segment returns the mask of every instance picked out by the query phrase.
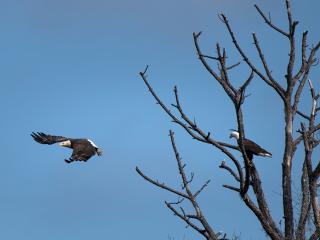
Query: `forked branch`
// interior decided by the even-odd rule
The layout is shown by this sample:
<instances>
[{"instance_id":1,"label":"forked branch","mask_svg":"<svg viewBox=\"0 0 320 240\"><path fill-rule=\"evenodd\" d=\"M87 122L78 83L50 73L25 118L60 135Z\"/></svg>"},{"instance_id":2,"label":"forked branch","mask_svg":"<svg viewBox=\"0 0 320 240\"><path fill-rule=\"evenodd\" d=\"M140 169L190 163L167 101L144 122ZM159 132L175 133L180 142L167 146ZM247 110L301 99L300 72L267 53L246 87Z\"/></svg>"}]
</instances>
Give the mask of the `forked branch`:
<instances>
[{"instance_id":1,"label":"forked branch","mask_svg":"<svg viewBox=\"0 0 320 240\"><path fill-rule=\"evenodd\" d=\"M236 147L232 145L225 143L220 142L222 141L217 141L212 138L210 132L202 130L200 127L185 114L180 102L179 97L178 91L177 87L174 88L174 92L176 103L172 105L177 109L180 114L182 119L180 119L173 114L170 110L161 100L151 86L148 81L146 75L146 71L140 73L140 75L143 80L156 101L172 120L175 123L181 126L192 138L205 143L209 144L223 152L233 163L235 166L240 179L240 183L244 185L244 179L242 170L241 165L239 162L227 148L231 148L235 149Z\"/></svg>"},{"instance_id":2,"label":"forked branch","mask_svg":"<svg viewBox=\"0 0 320 240\"><path fill-rule=\"evenodd\" d=\"M217 235L208 223L204 215L201 210L196 198L208 185L210 181L209 180L204 184L194 193L191 191L190 184L192 182L193 178L190 180L187 179L185 171L185 164L183 164L179 153L175 143L174 135L173 131L170 130L169 134L176 161L178 166L178 170L181 178L182 184L182 192L178 190L172 188L163 183L161 185L159 182L148 177L140 171L138 167L135 168L139 175L149 182L158 187L166 190L184 199L188 200L191 204L194 210L194 214L187 214L184 209L184 208L180 206L180 210L178 210L173 206L182 204L182 200L174 203L165 202L166 206L177 216L181 219L186 222L186 224L194 229L202 235L209 240L218 240ZM192 222L195 220L197 222Z\"/></svg>"}]
</instances>

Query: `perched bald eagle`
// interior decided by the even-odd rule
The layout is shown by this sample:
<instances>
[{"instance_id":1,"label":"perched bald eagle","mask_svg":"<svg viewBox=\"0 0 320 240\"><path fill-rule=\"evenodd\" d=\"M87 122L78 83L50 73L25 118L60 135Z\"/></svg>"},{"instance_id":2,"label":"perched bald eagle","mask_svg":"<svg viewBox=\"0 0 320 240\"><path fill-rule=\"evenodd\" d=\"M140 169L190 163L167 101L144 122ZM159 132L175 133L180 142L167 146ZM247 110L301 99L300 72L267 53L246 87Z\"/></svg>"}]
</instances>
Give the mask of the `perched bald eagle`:
<instances>
[{"instance_id":1,"label":"perched bald eagle","mask_svg":"<svg viewBox=\"0 0 320 240\"><path fill-rule=\"evenodd\" d=\"M36 142L43 144L47 144L49 145L54 144L59 142L59 145L65 147L72 148L73 150L71 157L69 159L65 159L65 163L70 163L74 161L85 161L85 162L90 159L93 155L97 154L99 156L103 155L102 154L102 150L95 145L94 142L88 139L76 139L59 136L48 135L41 132L34 133L34 131L31 135Z\"/></svg>"},{"instance_id":2,"label":"perched bald eagle","mask_svg":"<svg viewBox=\"0 0 320 240\"><path fill-rule=\"evenodd\" d=\"M244 138L243 141L243 145L245 149L247 157L251 160L253 159L253 155L256 155L266 157L272 157L272 154L266 150L264 149L254 142L248 139ZM232 131L230 135L230 138L235 138L238 142L239 138L239 132L235 131Z\"/></svg>"}]
</instances>

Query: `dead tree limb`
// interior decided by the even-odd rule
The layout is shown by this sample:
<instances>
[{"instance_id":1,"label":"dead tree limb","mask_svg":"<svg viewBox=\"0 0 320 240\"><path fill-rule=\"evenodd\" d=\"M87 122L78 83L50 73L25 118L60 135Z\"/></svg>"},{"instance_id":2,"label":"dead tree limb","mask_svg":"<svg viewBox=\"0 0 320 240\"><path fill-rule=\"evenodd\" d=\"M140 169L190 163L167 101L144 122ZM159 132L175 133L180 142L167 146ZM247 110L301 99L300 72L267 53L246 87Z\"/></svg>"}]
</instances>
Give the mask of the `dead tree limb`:
<instances>
[{"instance_id":1,"label":"dead tree limb","mask_svg":"<svg viewBox=\"0 0 320 240\"><path fill-rule=\"evenodd\" d=\"M184 221L189 226L196 230L199 233L209 240L218 240L217 234L213 230L207 221L196 199L203 189L208 186L209 182L208 181L200 187L200 189L193 193L190 188L190 183L192 182L193 178L190 180L187 179L185 171L185 164L183 164L175 142L174 135L173 131L170 130L169 134L171 143L174 153L182 183L182 187L183 193L178 190L169 187L165 184L159 184L159 182L148 177L140 171L138 167L136 169L137 173L141 176L146 180L156 186L166 190L177 195L182 198L188 200L191 204L194 210L194 214L186 214L184 208L180 206L180 211L175 208L174 205L180 205L182 201L180 201L173 203L165 202L166 206L177 216ZM195 223L191 220L196 220L197 223Z\"/></svg>"}]
</instances>

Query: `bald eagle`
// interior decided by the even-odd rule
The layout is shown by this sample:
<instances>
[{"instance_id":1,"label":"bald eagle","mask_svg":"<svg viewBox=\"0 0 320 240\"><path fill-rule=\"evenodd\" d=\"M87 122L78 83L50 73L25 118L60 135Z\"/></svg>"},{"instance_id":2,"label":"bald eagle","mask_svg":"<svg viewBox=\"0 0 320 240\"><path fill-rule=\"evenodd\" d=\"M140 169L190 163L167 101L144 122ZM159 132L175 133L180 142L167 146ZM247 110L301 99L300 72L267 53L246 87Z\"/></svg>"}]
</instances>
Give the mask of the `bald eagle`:
<instances>
[{"instance_id":1,"label":"bald eagle","mask_svg":"<svg viewBox=\"0 0 320 240\"><path fill-rule=\"evenodd\" d=\"M32 136L35 141L42 144L46 144L50 145L52 144L59 143L60 146L65 147L72 148L73 150L71 157L69 159L65 159L65 163L70 163L74 161L85 161L85 162L90 159L93 155L97 154L99 156L103 155L102 154L102 150L96 146L94 142L88 139L76 139L60 136L58 136L48 135L41 132L32 132L31 136Z\"/></svg>"},{"instance_id":2,"label":"bald eagle","mask_svg":"<svg viewBox=\"0 0 320 240\"><path fill-rule=\"evenodd\" d=\"M272 157L272 154L254 142L248 139L244 138L243 141L243 145L245 149L247 157L251 160L253 159L253 155L261 156L266 157ZM232 131L230 135L230 138L235 138L238 142L239 138L239 132L235 131Z\"/></svg>"}]
</instances>

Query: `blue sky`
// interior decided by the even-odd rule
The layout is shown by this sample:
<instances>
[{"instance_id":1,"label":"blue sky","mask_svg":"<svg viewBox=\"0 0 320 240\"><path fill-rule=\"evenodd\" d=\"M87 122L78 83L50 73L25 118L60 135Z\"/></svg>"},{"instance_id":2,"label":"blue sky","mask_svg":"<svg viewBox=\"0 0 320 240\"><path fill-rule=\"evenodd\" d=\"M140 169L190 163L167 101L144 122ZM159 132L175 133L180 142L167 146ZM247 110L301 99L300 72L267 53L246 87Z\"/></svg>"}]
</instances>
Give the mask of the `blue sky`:
<instances>
[{"instance_id":1,"label":"blue sky","mask_svg":"<svg viewBox=\"0 0 320 240\"><path fill-rule=\"evenodd\" d=\"M121 239L193 239L198 236L170 213L165 207L164 200L176 200L175 196L155 188L140 178L134 170L137 165L147 174L176 187L180 184L168 136L169 129L176 131L176 141L188 170L195 173L194 190L208 179L212 180L208 188L199 199L205 213L214 228L231 234L240 235L245 239L265 239L265 235L254 217L235 194L222 188L223 183L232 183L231 176L217 168L225 156L207 146L193 141L163 113L148 92L138 74L149 63L148 78L166 104L173 103L172 87L178 84L181 100L187 113L196 117L198 123L218 140L228 141L229 129L236 127L232 105L220 88L210 77L197 59L192 40L192 31L203 31L200 41L204 51L213 55L215 43L219 40L235 63L239 58L217 14L223 12L228 16L242 45L254 60L257 56L252 44L251 32L256 32L276 77L282 82L288 50L284 39L267 28L254 9L253 4L257 3L266 11L271 11L273 21L285 28L286 17L282 1L224 0L153 1L139 0L134 1L124 0L113 1L99 0L32 0L26 1L0 0L0 68L1 145L2 152L0 174L0 239L46 239L50 240ZM282 219L281 206L281 160L283 141L282 107L276 102L280 99L256 77L248 90L251 94L244 107L246 134L273 153L273 159L256 158L257 164L276 223ZM36 131L72 137L89 137L104 150L104 156L85 163L65 164L63 160L72 153L58 146L38 145L29 135L32 131ZM319 35L319 27L316 20L320 2L312 0L306 4L296 0L293 4L294 15L300 22L298 30L300 35L302 30L309 29L310 41L314 43ZM232 77L240 83L248 74L241 67ZM319 91L319 70L315 69L311 77ZM297 174L302 164L298 157L292 170ZM309 109L309 101L301 101L301 109ZM293 187L300 188L297 178Z\"/></svg>"}]
</instances>

